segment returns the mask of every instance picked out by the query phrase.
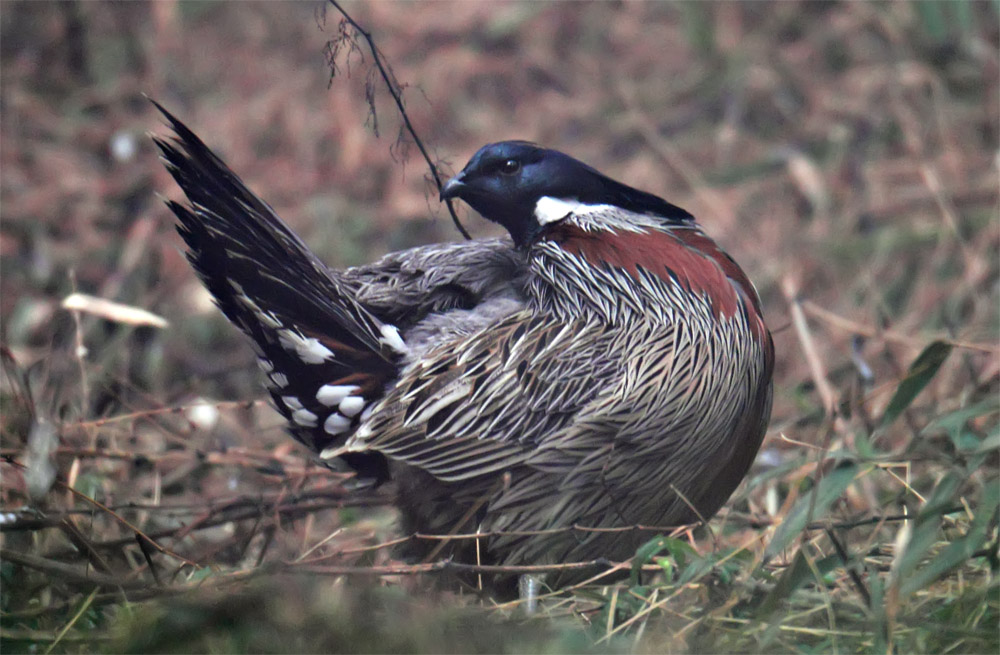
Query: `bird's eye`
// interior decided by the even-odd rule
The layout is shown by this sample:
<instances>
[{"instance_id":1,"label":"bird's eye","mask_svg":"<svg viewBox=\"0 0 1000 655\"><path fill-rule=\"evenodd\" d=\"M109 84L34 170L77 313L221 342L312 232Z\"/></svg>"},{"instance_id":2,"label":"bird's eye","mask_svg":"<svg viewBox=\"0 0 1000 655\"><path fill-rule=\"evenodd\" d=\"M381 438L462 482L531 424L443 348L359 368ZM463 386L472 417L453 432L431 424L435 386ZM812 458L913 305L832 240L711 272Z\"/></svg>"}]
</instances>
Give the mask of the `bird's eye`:
<instances>
[{"instance_id":1,"label":"bird's eye","mask_svg":"<svg viewBox=\"0 0 1000 655\"><path fill-rule=\"evenodd\" d=\"M506 175L511 175L515 174L519 171L521 166L520 162L514 159L508 159L501 165L500 170L501 174Z\"/></svg>"}]
</instances>

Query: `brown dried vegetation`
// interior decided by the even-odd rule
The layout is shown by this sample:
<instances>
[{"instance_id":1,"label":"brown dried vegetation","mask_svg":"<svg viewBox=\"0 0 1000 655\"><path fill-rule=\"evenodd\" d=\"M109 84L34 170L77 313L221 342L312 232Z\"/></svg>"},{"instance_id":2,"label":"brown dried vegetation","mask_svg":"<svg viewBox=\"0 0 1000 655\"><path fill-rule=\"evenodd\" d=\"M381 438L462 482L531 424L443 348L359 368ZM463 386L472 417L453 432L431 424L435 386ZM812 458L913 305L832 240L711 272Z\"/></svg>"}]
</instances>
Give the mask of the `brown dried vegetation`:
<instances>
[{"instance_id":1,"label":"brown dried vegetation","mask_svg":"<svg viewBox=\"0 0 1000 655\"><path fill-rule=\"evenodd\" d=\"M604 650L624 647L644 651L803 650L996 652L998 641L997 535L1000 362L998 172L1000 61L996 3L375 3L347 8L371 32L402 86L411 120L447 173L487 141L521 137L558 148L692 211L756 281L778 348L774 417L756 468L724 512L691 536L652 543L635 561L652 572L613 585L588 585L546 600L540 615L569 617L559 634L499 631L483 626L518 613L503 605L490 616L452 613L476 598L427 592L427 579L448 575L448 563L419 567L393 561L385 545L399 536L379 493L345 489L345 478L317 466L283 434L279 416L266 406L250 348L216 311L183 259L169 214L155 194L177 195L144 133L165 131L142 93L157 99L192 127L333 266L356 264L397 248L458 238L365 51L340 50L332 80L323 49L338 33L339 14L304 3L189 3L165 1L147 4L3 2L0 77L0 311L3 345L0 635L8 652L41 648L86 652L101 648L110 626L127 625L110 650ZM360 581L423 591L410 597L387 596ZM241 617L258 625L218 638L211 632ZM495 227L469 215L463 222L475 236L498 233ZM370 616L400 617L425 631L379 623ZM92 311L91 295L125 307ZM311 573L317 578L271 578L279 572ZM159 328L138 307L170 321ZM134 602L182 595L166 605ZM452 609L433 613L434 597Z\"/></svg>"}]
</instances>

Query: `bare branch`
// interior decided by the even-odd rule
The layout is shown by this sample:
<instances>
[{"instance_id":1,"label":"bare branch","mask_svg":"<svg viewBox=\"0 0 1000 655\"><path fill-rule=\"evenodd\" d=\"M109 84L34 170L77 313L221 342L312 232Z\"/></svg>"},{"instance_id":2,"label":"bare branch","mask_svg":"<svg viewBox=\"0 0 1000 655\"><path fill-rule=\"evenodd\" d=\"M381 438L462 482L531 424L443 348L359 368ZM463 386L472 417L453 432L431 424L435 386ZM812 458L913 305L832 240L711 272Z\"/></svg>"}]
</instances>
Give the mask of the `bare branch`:
<instances>
[{"instance_id":1,"label":"bare branch","mask_svg":"<svg viewBox=\"0 0 1000 655\"><path fill-rule=\"evenodd\" d=\"M336 0L329 0L330 4L342 15L347 24L363 37L372 55L374 64L394 101L401 116L406 130L414 141L428 166L434 183L438 191L442 190L444 184L442 177L413 126L406 111L402 95L403 88L392 73L391 68L386 65L383 58L370 33L361 27L344 9ZM348 66L351 53L360 51L355 43L349 38L342 21L337 38L327 45L327 57L331 67L331 79L337 71L334 59L346 46L348 50ZM374 108L374 81L370 72L366 80L366 100L371 108L371 118L373 130L378 137L378 123ZM455 226L465 239L470 240L471 236L461 223L449 198L445 203Z\"/></svg>"}]
</instances>

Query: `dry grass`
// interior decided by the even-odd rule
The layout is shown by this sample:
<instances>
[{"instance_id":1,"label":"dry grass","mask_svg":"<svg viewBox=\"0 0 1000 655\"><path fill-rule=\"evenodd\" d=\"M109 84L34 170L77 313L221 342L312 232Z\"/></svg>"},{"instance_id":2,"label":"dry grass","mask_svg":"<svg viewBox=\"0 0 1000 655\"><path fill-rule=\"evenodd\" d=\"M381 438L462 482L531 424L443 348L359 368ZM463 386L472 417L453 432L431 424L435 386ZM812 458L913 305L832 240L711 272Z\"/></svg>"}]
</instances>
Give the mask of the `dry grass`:
<instances>
[{"instance_id":1,"label":"dry grass","mask_svg":"<svg viewBox=\"0 0 1000 655\"><path fill-rule=\"evenodd\" d=\"M403 85L412 120L435 154L456 167L484 142L523 137L557 147L692 211L749 272L761 292L778 349L774 417L752 477L708 528L654 542L636 559L648 572L615 584L594 583L544 600L540 617L525 623L515 608L426 589L448 566L422 571L390 560L394 518L378 494L353 492L286 439L278 416L264 404L252 352L209 302L180 254L169 215L154 193L176 195L144 132L164 132L142 92L159 100L192 127L333 266L361 263L391 249L458 237L429 191L421 161L396 137L401 125L386 93L376 91L374 119L366 99L370 59L342 54L331 86L322 48L337 32L337 17L318 18L313 4L160 2L149 4L1 3L0 166L0 310L3 350L0 629L5 651L594 651L996 652L998 645L997 533L1000 363L998 161L1000 98L997 3L869 3L373 4L347 8L370 29ZM74 292L124 305L95 314ZM464 223L476 236L497 232L473 216Z\"/></svg>"}]
</instances>

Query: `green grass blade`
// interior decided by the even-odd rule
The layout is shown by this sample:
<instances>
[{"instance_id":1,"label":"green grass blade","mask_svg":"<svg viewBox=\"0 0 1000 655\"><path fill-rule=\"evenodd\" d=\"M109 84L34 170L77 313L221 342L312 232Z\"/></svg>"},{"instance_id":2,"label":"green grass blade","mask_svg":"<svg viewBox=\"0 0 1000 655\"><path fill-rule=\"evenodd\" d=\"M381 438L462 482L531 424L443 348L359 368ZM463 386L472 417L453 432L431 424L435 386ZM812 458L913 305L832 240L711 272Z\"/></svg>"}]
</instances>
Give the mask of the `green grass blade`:
<instances>
[{"instance_id":1,"label":"green grass blade","mask_svg":"<svg viewBox=\"0 0 1000 655\"><path fill-rule=\"evenodd\" d=\"M884 428L894 422L927 385L937 372L952 349L952 345L939 341L935 341L926 347L911 365L906 376L899 384L882 417L879 428Z\"/></svg>"},{"instance_id":2,"label":"green grass blade","mask_svg":"<svg viewBox=\"0 0 1000 655\"><path fill-rule=\"evenodd\" d=\"M955 499L961 484L961 478L954 471L945 475L939 482L924 506L912 521L912 532L904 550L897 555L893 574L896 580L904 580L913 573L939 538L941 521L944 513L956 503Z\"/></svg>"},{"instance_id":3,"label":"green grass blade","mask_svg":"<svg viewBox=\"0 0 1000 655\"><path fill-rule=\"evenodd\" d=\"M1000 505L1000 487L994 482L984 485L982 495L974 510L975 514L971 525L965 535L953 541L930 560L926 566L902 578L900 590L903 597L920 590L962 564L984 545L990 537L990 527L996 519L997 510Z\"/></svg>"},{"instance_id":4,"label":"green grass blade","mask_svg":"<svg viewBox=\"0 0 1000 655\"><path fill-rule=\"evenodd\" d=\"M772 590L767 595L761 605L757 618L763 620L772 614L779 606L782 600L786 599L797 589L810 580L813 576L811 568L803 551L799 550L795 555L792 562L784 571Z\"/></svg>"},{"instance_id":5,"label":"green grass blade","mask_svg":"<svg viewBox=\"0 0 1000 655\"><path fill-rule=\"evenodd\" d=\"M804 495L798 501L775 531L774 536L765 551L765 559L769 559L784 550L804 529L809 521L824 516L831 505L853 481L858 472L858 465L852 462L843 462L819 481L817 488Z\"/></svg>"}]
</instances>

